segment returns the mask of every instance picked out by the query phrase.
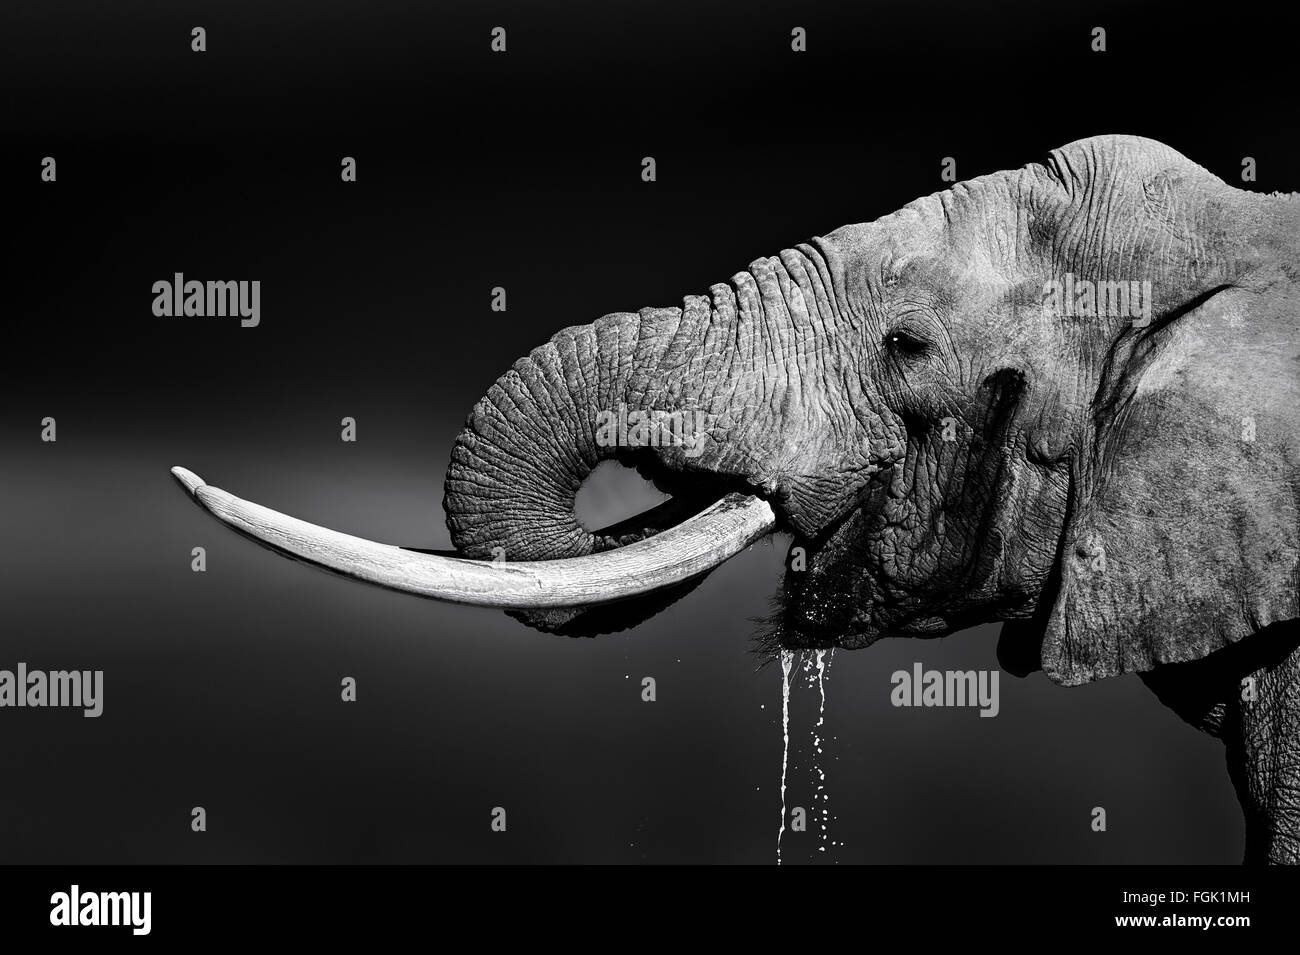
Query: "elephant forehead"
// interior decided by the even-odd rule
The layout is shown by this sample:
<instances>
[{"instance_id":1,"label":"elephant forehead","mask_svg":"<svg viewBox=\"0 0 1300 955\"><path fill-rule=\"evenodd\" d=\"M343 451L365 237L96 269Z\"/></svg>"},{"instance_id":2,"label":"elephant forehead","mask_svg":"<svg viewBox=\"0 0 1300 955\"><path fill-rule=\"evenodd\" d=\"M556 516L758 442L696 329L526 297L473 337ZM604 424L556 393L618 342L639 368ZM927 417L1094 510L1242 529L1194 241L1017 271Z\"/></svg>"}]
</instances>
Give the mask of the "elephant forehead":
<instances>
[{"instance_id":1,"label":"elephant forehead","mask_svg":"<svg viewBox=\"0 0 1300 955\"><path fill-rule=\"evenodd\" d=\"M916 201L889 215L874 221L845 225L820 238L819 243L830 261L846 266L863 264L868 261L887 269L892 265L900 265L915 257L937 251L942 234L942 212L935 197L930 196Z\"/></svg>"}]
</instances>

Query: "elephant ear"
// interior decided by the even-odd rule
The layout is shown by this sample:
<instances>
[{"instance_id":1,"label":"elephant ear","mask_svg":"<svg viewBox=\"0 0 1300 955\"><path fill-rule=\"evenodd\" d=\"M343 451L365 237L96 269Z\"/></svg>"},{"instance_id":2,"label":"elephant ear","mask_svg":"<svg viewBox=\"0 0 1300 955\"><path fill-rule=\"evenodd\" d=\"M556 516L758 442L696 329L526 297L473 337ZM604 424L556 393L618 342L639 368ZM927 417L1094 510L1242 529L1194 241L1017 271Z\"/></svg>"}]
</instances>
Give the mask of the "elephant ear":
<instances>
[{"instance_id":1,"label":"elephant ear","mask_svg":"<svg viewBox=\"0 0 1300 955\"><path fill-rule=\"evenodd\" d=\"M1281 276L1270 287L1253 291L1232 287L1210 291L1158 326L1124 332L1093 408L1094 446L1075 462L1072 502L1059 560L1059 585L1041 647L1043 670L1056 682L1068 685L1200 658L1276 621L1297 617L1300 548L1297 542L1300 447L1300 330L1296 329L1300 300L1289 280Z\"/></svg>"}]
</instances>

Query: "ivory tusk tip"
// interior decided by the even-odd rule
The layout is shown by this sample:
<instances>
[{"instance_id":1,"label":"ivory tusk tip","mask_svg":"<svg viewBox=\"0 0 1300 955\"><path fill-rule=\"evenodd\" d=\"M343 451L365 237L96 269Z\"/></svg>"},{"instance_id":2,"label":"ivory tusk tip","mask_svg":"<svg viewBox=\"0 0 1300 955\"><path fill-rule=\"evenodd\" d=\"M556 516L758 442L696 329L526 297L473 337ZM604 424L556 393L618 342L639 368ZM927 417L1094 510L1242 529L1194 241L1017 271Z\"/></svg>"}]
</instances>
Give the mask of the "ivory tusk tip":
<instances>
[{"instance_id":1,"label":"ivory tusk tip","mask_svg":"<svg viewBox=\"0 0 1300 955\"><path fill-rule=\"evenodd\" d=\"M205 483L198 475L191 471L182 467L171 467L171 473L187 490L190 494L195 495L200 487L204 487Z\"/></svg>"}]
</instances>

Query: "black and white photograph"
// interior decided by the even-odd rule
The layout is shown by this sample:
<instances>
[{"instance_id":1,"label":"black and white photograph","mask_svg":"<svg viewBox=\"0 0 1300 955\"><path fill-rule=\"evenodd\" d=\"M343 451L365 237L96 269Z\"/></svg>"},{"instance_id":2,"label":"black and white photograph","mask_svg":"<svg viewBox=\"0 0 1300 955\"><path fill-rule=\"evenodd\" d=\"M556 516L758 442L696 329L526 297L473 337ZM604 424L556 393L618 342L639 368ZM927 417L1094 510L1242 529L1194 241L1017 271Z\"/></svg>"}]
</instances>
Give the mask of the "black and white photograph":
<instances>
[{"instance_id":1,"label":"black and white photograph","mask_svg":"<svg viewBox=\"0 0 1300 955\"><path fill-rule=\"evenodd\" d=\"M0 11L7 334L0 371L0 852L3 922L55 942L280 938L285 925L237 926L242 885L252 919L329 890L351 899L339 927L376 919L384 893L513 884L563 896L634 892L590 867L646 867L651 894L692 893L662 869L855 867L855 875L746 872L746 894L880 885L872 921L927 917L921 885L977 914L1017 899L1014 922L1118 937L1285 929L1284 881L1300 859L1300 151L1292 31L1279 12L1172 4L658 0L654 3L55 0Z\"/></svg>"}]
</instances>

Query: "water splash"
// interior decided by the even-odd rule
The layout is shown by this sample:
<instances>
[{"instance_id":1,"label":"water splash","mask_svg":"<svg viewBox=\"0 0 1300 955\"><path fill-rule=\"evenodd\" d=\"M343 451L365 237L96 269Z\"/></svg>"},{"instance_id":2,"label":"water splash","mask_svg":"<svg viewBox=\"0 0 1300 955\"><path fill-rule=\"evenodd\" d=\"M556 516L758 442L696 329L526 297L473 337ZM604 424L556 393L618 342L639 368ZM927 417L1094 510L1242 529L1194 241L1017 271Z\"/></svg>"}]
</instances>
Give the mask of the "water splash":
<instances>
[{"instance_id":1,"label":"water splash","mask_svg":"<svg viewBox=\"0 0 1300 955\"><path fill-rule=\"evenodd\" d=\"M786 826L786 785L789 749L789 703L791 679L791 672L793 667L794 655L791 651L783 650L780 655L782 671L782 712L783 748L780 790L781 806L781 821L777 843L777 866L781 865L781 845Z\"/></svg>"},{"instance_id":2,"label":"water splash","mask_svg":"<svg viewBox=\"0 0 1300 955\"><path fill-rule=\"evenodd\" d=\"M819 713L812 732L814 756L812 769L817 778L813 799L814 816L818 819L820 844L818 851L824 853L827 847L830 815L829 806L829 795L825 785L826 775L821 763L823 752L822 728L824 724L826 696L825 684L834 650L815 650L815 656L806 662L805 669L809 675L809 687L815 680L819 693Z\"/></svg>"}]
</instances>

